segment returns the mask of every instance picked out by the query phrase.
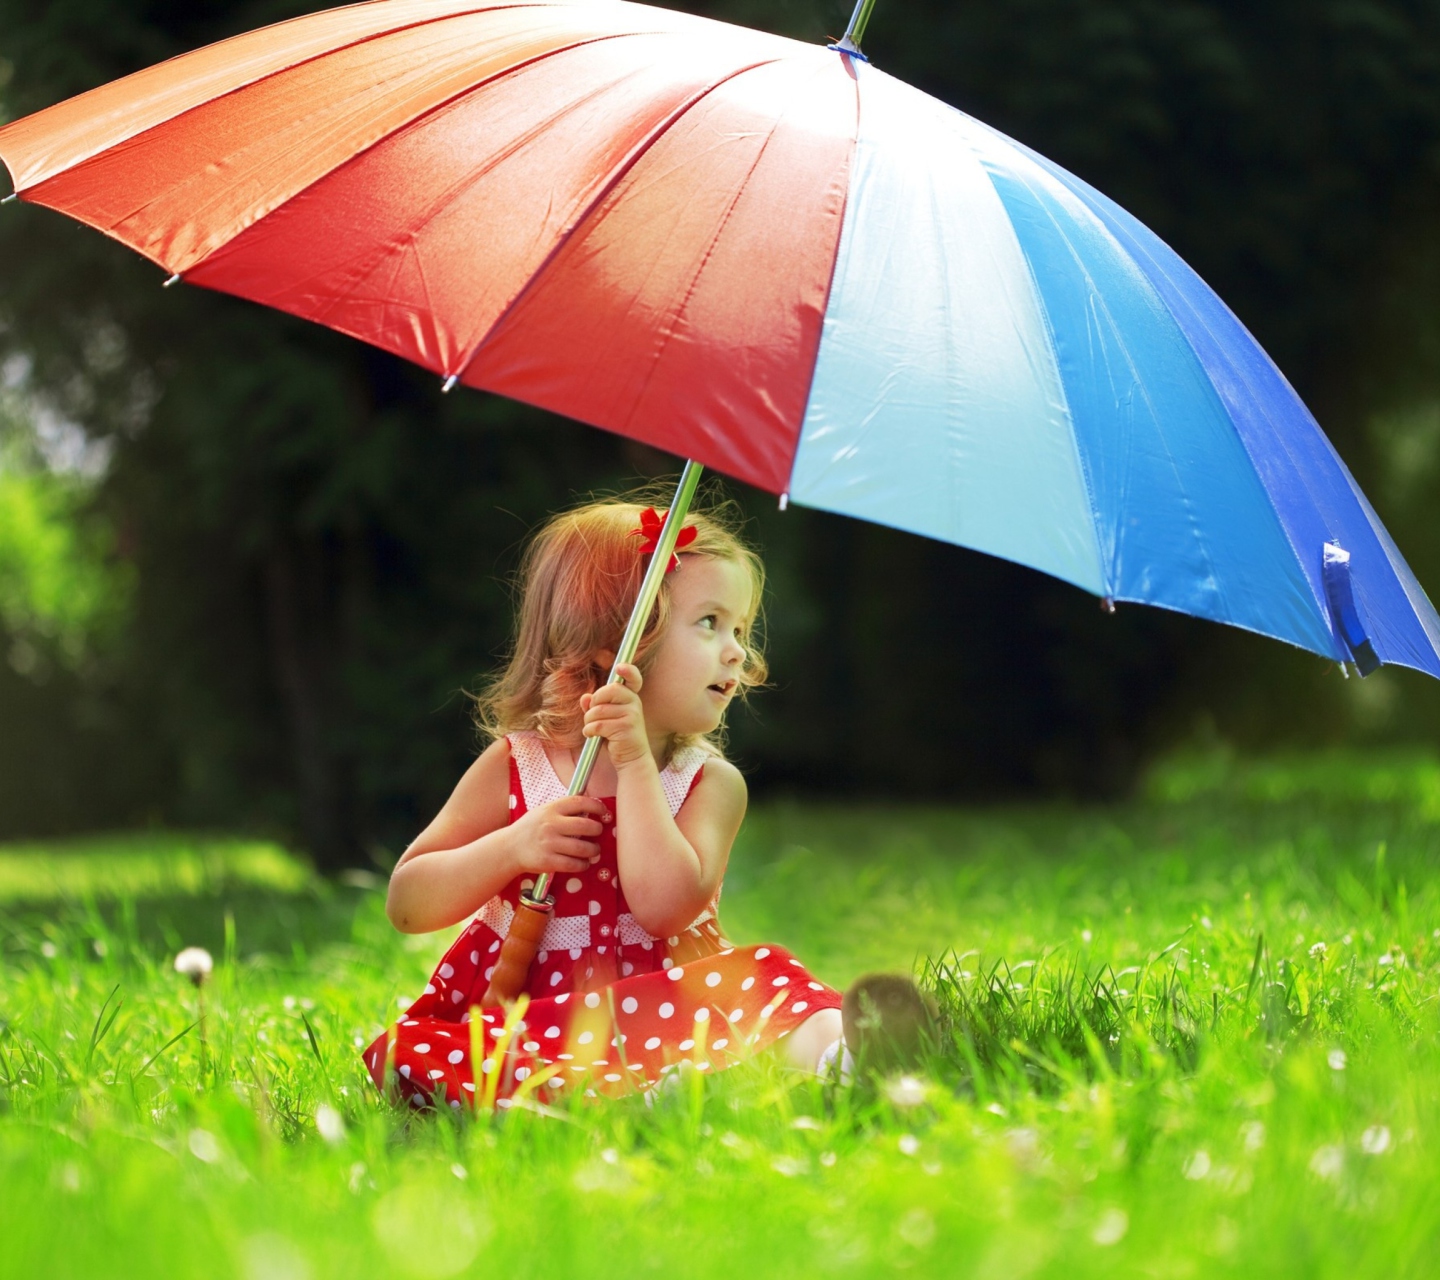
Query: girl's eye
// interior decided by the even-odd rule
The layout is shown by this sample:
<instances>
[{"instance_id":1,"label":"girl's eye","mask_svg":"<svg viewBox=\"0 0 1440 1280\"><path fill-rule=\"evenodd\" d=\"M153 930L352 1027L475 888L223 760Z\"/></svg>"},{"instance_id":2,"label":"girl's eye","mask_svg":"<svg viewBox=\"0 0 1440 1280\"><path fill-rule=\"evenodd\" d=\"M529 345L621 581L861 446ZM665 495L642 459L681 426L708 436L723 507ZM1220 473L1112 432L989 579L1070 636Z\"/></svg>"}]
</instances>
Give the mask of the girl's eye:
<instances>
[{"instance_id":1,"label":"girl's eye","mask_svg":"<svg viewBox=\"0 0 1440 1280\"><path fill-rule=\"evenodd\" d=\"M710 629L714 630L717 620L716 615L712 614L701 618L700 625L705 626Z\"/></svg>"}]
</instances>

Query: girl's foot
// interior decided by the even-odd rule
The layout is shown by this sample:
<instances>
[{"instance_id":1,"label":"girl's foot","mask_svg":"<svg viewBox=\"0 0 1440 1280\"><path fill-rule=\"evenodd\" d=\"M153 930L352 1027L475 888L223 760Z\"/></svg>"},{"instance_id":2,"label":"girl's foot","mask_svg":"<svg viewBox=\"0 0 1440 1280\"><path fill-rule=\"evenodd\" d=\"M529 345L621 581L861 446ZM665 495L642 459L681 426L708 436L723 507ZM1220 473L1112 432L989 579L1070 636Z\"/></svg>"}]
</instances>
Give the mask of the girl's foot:
<instances>
[{"instance_id":1,"label":"girl's foot","mask_svg":"<svg viewBox=\"0 0 1440 1280\"><path fill-rule=\"evenodd\" d=\"M845 993L842 1006L844 1038L860 1070L867 1073L887 1074L916 1067L931 1048L939 1014L933 998L922 992L907 975L878 973L863 976L855 981Z\"/></svg>"}]
</instances>

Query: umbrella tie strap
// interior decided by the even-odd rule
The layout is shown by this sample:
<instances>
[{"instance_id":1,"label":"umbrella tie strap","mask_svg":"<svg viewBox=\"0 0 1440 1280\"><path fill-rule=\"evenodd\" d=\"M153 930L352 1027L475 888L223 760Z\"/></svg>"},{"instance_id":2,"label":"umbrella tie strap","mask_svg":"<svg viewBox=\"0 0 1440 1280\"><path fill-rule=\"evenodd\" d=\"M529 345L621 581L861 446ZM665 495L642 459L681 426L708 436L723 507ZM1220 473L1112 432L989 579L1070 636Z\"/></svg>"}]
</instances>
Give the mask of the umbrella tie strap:
<instances>
[{"instance_id":1,"label":"umbrella tie strap","mask_svg":"<svg viewBox=\"0 0 1440 1280\"><path fill-rule=\"evenodd\" d=\"M1368 636L1355 599L1351 577L1350 554L1337 543L1325 543L1323 557L1323 578L1333 621L1351 655L1361 676L1367 676L1380 667L1381 663Z\"/></svg>"}]
</instances>

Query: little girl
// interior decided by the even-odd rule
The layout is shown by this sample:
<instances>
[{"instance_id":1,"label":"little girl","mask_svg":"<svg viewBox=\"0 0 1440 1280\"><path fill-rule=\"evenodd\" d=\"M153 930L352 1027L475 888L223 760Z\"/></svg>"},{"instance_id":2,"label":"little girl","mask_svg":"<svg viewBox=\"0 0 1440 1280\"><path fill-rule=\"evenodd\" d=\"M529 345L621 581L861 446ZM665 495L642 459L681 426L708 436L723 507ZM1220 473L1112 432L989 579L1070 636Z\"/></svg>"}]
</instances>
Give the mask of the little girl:
<instances>
[{"instance_id":1,"label":"little girl","mask_svg":"<svg viewBox=\"0 0 1440 1280\"><path fill-rule=\"evenodd\" d=\"M378 1087L388 1078L415 1105L533 1096L551 1102L574 1092L616 1094L649 1088L683 1061L714 1071L780 1042L789 1063L814 1072L841 1051L842 998L779 945L738 947L727 940L716 913L727 859L747 806L745 782L716 741L730 703L766 678L753 630L763 588L762 564L718 510L688 516L634 664L620 667L623 683L604 683L647 563L645 533L656 517L634 502L595 501L550 520L523 557L518 632L509 665L479 700L479 720L494 740L464 775L439 814L403 855L390 880L387 914L403 932L427 932L473 917L398 1025L366 1050L363 1058ZM539 872L553 875L555 904L516 1012L480 1005L521 893ZM585 796L565 796L584 737L604 739Z\"/></svg>"}]
</instances>

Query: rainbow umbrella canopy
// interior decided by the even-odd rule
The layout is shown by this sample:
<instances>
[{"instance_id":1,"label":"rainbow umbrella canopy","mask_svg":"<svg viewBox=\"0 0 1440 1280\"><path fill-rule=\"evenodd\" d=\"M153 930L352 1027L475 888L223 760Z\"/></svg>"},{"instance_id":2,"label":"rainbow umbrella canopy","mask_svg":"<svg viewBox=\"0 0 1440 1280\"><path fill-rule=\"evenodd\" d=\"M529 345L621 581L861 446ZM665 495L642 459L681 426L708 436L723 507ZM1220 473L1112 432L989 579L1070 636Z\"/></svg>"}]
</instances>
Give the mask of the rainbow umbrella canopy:
<instances>
[{"instance_id":1,"label":"rainbow umbrella canopy","mask_svg":"<svg viewBox=\"0 0 1440 1280\"><path fill-rule=\"evenodd\" d=\"M1106 197L1022 145L868 64L851 39L819 47L671 11L609 0L479 4L462 0L379 0L296 19L179 57L0 128L0 152L21 199L65 212L140 251L178 280L242 296L323 323L419 363L445 379L517 398L693 459L790 501L875 521L1005 557L1114 600L1151 604L1250 629L1366 670L1392 662L1440 675L1440 619L1344 465L1286 380L1224 304L1163 242Z\"/></svg>"}]
</instances>

